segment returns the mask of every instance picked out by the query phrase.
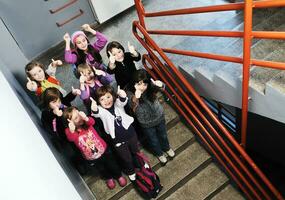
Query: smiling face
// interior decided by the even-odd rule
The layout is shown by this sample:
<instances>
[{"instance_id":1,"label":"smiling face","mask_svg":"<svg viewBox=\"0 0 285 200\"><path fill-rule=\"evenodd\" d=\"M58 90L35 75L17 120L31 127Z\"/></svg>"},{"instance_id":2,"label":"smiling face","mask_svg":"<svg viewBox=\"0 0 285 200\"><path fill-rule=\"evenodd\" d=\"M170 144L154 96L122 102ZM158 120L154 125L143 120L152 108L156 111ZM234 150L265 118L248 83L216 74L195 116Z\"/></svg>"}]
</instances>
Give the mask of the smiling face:
<instances>
[{"instance_id":1,"label":"smiling face","mask_svg":"<svg viewBox=\"0 0 285 200\"><path fill-rule=\"evenodd\" d=\"M46 79L44 70L40 67L38 66L33 67L29 72L28 72L31 76L33 80L40 82Z\"/></svg>"},{"instance_id":2,"label":"smiling face","mask_svg":"<svg viewBox=\"0 0 285 200\"><path fill-rule=\"evenodd\" d=\"M113 105L114 100L112 94L108 92L107 93L99 98L99 102L102 107L107 109L112 107Z\"/></svg>"},{"instance_id":3,"label":"smiling face","mask_svg":"<svg viewBox=\"0 0 285 200\"><path fill-rule=\"evenodd\" d=\"M124 53L122 49L114 48L112 48L111 51L112 55L115 56L115 60L119 62L122 62L124 59Z\"/></svg>"},{"instance_id":4,"label":"smiling face","mask_svg":"<svg viewBox=\"0 0 285 200\"><path fill-rule=\"evenodd\" d=\"M75 44L77 47L78 48L84 51L87 50L88 46L88 42L85 36L81 35L79 35L75 40Z\"/></svg>"}]
</instances>

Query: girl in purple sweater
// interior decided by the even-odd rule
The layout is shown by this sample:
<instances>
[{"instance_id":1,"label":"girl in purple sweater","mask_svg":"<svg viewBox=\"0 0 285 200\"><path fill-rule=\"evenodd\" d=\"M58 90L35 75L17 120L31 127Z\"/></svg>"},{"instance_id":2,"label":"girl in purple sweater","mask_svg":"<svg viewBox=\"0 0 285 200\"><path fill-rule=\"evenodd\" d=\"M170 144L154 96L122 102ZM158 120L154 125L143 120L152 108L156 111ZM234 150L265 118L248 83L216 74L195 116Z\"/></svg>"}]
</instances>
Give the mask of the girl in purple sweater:
<instances>
[{"instance_id":1,"label":"girl in purple sweater","mask_svg":"<svg viewBox=\"0 0 285 200\"><path fill-rule=\"evenodd\" d=\"M85 24L83 25L82 26L83 30L89 32L97 38L96 40L93 44L89 41L87 37L83 31L78 31L74 32L71 36L67 33L64 35L63 40L64 38L66 44L65 49L65 60L67 63L74 64L73 66L73 70L77 79L80 76L76 71L78 65L86 63L98 69L106 71L106 68L103 63L102 58L99 52L104 48L107 42L107 38L101 33L91 28L89 24ZM104 82L105 84L109 84L113 79L111 75L107 74L105 77ZM74 46L74 49L71 49L70 44L71 41Z\"/></svg>"}]
</instances>

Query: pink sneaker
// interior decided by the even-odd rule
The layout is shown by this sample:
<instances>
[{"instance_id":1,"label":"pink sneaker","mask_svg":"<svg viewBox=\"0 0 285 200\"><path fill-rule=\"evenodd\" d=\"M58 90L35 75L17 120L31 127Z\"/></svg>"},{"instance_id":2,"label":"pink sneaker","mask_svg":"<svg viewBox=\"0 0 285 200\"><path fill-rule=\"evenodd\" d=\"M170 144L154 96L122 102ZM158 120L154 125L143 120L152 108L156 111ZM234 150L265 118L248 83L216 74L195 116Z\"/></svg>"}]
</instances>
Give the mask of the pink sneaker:
<instances>
[{"instance_id":1,"label":"pink sneaker","mask_svg":"<svg viewBox=\"0 0 285 200\"><path fill-rule=\"evenodd\" d=\"M126 186L127 182L126 178L122 176L118 178L119 185L122 187Z\"/></svg>"},{"instance_id":2,"label":"pink sneaker","mask_svg":"<svg viewBox=\"0 0 285 200\"><path fill-rule=\"evenodd\" d=\"M106 182L107 186L110 190L114 189L116 185L114 180L112 179L108 179Z\"/></svg>"}]
</instances>

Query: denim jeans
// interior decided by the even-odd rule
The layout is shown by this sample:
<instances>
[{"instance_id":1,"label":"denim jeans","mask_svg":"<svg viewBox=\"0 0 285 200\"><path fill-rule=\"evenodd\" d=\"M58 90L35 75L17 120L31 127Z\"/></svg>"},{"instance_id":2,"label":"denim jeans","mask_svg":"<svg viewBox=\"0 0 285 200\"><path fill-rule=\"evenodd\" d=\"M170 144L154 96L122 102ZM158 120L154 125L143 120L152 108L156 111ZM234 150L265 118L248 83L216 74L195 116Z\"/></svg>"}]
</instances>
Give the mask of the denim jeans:
<instances>
[{"instance_id":1,"label":"denim jeans","mask_svg":"<svg viewBox=\"0 0 285 200\"><path fill-rule=\"evenodd\" d=\"M162 156L164 151L165 152L168 151L170 148L169 142L167 137L166 124L165 119L163 119L159 124L153 127L147 128L143 128L143 133L146 135L147 139L148 142L155 156Z\"/></svg>"}]
</instances>

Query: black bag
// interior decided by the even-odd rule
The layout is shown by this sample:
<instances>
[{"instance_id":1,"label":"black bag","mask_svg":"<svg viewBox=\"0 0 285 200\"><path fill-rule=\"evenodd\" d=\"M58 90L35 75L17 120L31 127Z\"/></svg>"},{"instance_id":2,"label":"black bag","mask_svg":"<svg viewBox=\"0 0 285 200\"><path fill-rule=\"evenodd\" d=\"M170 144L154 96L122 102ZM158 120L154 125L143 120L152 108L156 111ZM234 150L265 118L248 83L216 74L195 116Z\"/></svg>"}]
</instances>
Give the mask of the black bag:
<instances>
[{"instance_id":1,"label":"black bag","mask_svg":"<svg viewBox=\"0 0 285 200\"><path fill-rule=\"evenodd\" d=\"M164 187L160 184L160 180L158 176L151 168L147 159L145 155L141 153L137 153L137 159L141 166L141 168L137 171L136 172L136 178L133 182L135 188L144 198L149 199L157 197L159 193L162 189ZM150 168L145 167L145 164L146 162L149 167Z\"/></svg>"}]
</instances>

